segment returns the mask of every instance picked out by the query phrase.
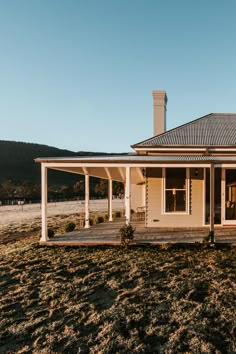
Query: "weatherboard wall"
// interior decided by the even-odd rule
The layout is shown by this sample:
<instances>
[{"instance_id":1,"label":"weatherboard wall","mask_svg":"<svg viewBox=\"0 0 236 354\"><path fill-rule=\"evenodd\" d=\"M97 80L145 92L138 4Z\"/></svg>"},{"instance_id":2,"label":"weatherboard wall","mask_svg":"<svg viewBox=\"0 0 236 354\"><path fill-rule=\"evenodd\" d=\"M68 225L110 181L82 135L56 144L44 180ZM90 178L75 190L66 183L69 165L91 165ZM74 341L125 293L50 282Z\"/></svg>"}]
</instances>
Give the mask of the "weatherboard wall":
<instances>
[{"instance_id":1,"label":"weatherboard wall","mask_svg":"<svg viewBox=\"0 0 236 354\"><path fill-rule=\"evenodd\" d=\"M139 207L143 207L145 206L145 202L144 195L145 197L144 191L145 185L143 184L131 184L131 210L132 208L135 212Z\"/></svg>"},{"instance_id":2,"label":"weatherboard wall","mask_svg":"<svg viewBox=\"0 0 236 354\"><path fill-rule=\"evenodd\" d=\"M163 181L162 176L161 169L152 169L152 171L147 178L146 192L147 194L146 203L147 201L146 225L149 227L200 227L204 225L204 186L203 169L199 169L199 175L197 176L194 175L194 169L190 169L189 192L189 213L165 213L163 205L163 197L164 193L163 188Z\"/></svg>"}]
</instances>

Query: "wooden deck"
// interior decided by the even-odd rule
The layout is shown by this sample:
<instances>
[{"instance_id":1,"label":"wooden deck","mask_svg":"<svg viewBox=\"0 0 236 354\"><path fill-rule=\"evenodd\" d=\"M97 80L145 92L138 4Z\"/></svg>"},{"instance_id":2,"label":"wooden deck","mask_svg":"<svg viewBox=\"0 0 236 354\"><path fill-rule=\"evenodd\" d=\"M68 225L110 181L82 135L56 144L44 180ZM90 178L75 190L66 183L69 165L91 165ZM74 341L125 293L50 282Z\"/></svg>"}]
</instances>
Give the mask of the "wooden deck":
<instances>
[{"instance_id":1,"label":"wooden deck","mask_svg":"<svg viewBox=\"0 0 236 354\"><path fill-rule=\"evenodd\" d=\"M87 246L110 245L116 246L120 245L120 239L118 235L119 229L123 226L125 222L124 218L119 218L112 222L108 222L94 225L87 229L82 229L61 235L57 235L47 242L40 242L41 245L52 246ZM202 242L203 238L209 234L209 226L200 228L145 228L144 221L133 218L132 225L136 230L134 234L134 240L131 245L156 245L164 243L189 243ZM215 234L215 239L217 243L229 243L236 246L236 227L216 227Z\"/></svg>"}]
</instances>

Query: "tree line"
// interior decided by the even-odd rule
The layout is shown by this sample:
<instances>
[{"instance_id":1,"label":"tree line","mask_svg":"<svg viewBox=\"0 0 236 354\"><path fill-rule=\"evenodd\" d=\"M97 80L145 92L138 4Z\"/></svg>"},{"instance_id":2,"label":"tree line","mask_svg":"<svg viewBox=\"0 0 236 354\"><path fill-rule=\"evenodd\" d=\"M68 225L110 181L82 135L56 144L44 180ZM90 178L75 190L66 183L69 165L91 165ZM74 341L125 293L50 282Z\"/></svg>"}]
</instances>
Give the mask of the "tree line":
<instances>
[{"instance_id":1,"label":"tree line","mask_svg":"<svg viewBox=\"0 0 236 354\"><path fill-rule=\"evenodd\" d=\"M41 185L33 183L29 181L19 182L15 182L11 180L5 180L0 185L0 198L1 204L9 204L21 202L25 203L32 202L39 202L41 199ZM79 199L84 199L85 193L85 181L83 176L73 184L68 183L57 185L49 184L48 191L48 201L57 201ZM95 178L90 178L90 198L107 198L108 194L108 181L106 180ZM113 182L113 196L117 197L121 197L124 192L124 187L122 183L118 182Z\"/></svg>"}]
</instances>

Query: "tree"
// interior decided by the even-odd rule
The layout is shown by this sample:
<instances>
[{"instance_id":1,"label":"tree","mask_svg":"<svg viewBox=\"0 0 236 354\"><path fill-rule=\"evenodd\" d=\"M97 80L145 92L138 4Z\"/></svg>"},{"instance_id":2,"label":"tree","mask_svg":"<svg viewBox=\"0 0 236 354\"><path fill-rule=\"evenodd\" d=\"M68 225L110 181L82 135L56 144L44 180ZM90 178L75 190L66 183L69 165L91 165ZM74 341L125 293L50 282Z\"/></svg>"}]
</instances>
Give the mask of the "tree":
<instances>
[{"instance_id":1,"label":"tree","mask_svg":"<svg viewBox=\"0 0 236 354\"><path fill-rule=\"evenodd\" d=\"M121 182L114 182L113 185L113 195L118 196L124 195L124 184Z\"/></svg>"},{"instance_id":2,"label":"tree","mask_svg":"<svg viewBox=\"0 0 236 354\"><path fill-rule=\"evenodd\" d=\"M78 181L74 184L73 189L76 194L80 197L84 197L85 191L85 181L84 179L79 181Z\"/></svg>"},{"instance_id":3,"label":"tree","mask_svg":"<svg viewBox=\"0 0 236 354\"><path fill-rule=\"evenodd\" d=\"M94 189L95 193L100 197L104 198L108 196L108 181L103 179L100 179L99 183L97 184L96 185Z\"/></svg>"},{"instance_id":4,"label":"tree","mask_svg":"<svg viewBox=\"0 0 236 354\"><path fill-rule=\"evenodd\" d=\"M15 183L12 182L12 180L7 180L1 183L3 184L1 184L2 188L3 198L7 199L11 199L14 198L15 187Z\"/></svg>"}]
</instances>

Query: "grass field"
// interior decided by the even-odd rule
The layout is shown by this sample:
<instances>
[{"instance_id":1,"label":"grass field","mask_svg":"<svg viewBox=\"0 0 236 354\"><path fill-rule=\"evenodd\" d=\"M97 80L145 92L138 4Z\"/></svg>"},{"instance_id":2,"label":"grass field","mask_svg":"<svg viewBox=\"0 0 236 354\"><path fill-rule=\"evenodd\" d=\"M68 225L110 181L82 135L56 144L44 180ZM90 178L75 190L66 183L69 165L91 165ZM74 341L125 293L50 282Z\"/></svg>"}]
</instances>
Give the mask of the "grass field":
<instances>
[{"instance_id":1,"label":"grass field","mask_svg":"<svg viewBox=\"0 0 236 354\"><path fill-rule=\"evenodd\" d=\"M204 249L198 250L182 249L162 250L155 248L63 248L44 248L37 245L38 235L14 242L0 245L0 353L174 353L236 353L236 318L235 314L236 296L236 249Z\"/></svg>"}]
</instances>

